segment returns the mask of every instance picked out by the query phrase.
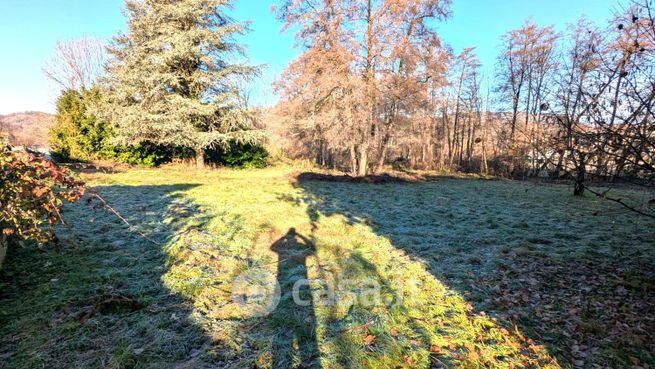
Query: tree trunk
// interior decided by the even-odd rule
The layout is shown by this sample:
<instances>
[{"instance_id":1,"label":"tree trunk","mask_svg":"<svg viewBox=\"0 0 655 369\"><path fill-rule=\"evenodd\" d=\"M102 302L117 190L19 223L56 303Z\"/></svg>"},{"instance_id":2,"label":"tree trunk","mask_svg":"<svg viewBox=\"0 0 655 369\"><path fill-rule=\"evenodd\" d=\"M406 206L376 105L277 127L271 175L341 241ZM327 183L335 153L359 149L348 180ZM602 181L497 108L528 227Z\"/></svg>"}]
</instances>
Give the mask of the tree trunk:
<instances>
[{"instance_id":1,"label":"tree trunk","mask_svg":"<svg viewBox=\"0 0 655 369\"><path fill-rule=\"evenodd\" d=\"M577 165L575 181L574 190L574 196L583 196L585 188L584 183L586 172L585 160L586 155L583 153L579 153L579 159Z\"/></svg>"},{"instance_id":2,"label":"tree trunk","mask_svg":"<svg viewBox=\"0 0 655 369\"><path fill-rule=\"evenodd\" d=\"M483 143L482 153L480 169L481 169L481 174L486 175L484 176L488 175L489 171L488 166L488 162L486 148L486 144Z\"/></svg>"},{"instance_id":3,"label":"tree trunk","mask_svg":"<svg viewBox=\"0 0 655 369\"><path fill-rule=\"evenodd\" d=\"M389 146L387 142L384 142L380 153L380 159L376 169L376 172L381 172L384 168L384 167L386 160L388 149Z\"/></svg>"},{"instance_id":4,"label":"tree trunk","mask_svg":"<svg viewBox=\"0 0 655 369\"><path fill-rule=\"evenodd\" d=\"M461 95L464 77L465 73L465 69L463 69L459 80L459 85L457 90L455 114L453 128L453 138L452 145L453 151L457 151L457 145L459 142L458 130L460 111L460 105ZM454 152L449 152L451 168L454 162L454 158L457 154ZM461 162L461 156L460 159Z\"/></svg>"},{"instance_id":5,"label":"tree trunk","mask_svg":"<svg viewBox=\"0 0 655 369\"><path fill-rule=\"evenodd\" d=\"M195 149L195 154L196 168L197 170L201 170L205 168L205 160L204 149L199 147Z\"/></svg>"},{"instance_id":6,"label":"tree trunk","mask_svg":"<svg viewBox=\"0 0 655 369\"><path fill-rule=\"evenodd\" d=\"M377 172L381 172L384 168L387 159L388 149L391 144L391 137L390 133L393 128L393 124L387 124L387 130L384 136L381 141L380 154L379 161L375 170Z\"/></svg>"},{"instance_id":7,"label":"tree trunk","mask_svg":"<svg viewBox=\"0 0 655 369\"><path fill-rule=\"evenodd\" d=\"M469 168L471 168L473 160L475 148L475 144L478 126L481 125L481 116L479 112L475 115L477 115L477 123L472 123L469 129L469 135L467 147L467 159Z\"/></svg>"},{"instance_id":8,"label":"tree trunk","mask_svg":"<svg viewBox=\"0 0 655 369\"><path fill-rule=\"evenodd\" d=\"M355 145L351 145L350 148L350 152L351 170L351 174L352 176L356 176L358 172L357 163L357 156L356 149Z\"/></svg>"},{"instance_id":9,"label":"tree trunk","mask_svg":"<svg viewBox=\"0 0 655 369\"><path fill-rule=\"evenodd\" d=\"M509 141L509 145L512 146L514 140L516 128L516 126L518 118L518 112L519 96L518 92L514 97L513 105L512 108L513 112L512 114L511 129Z\"/></svg>"},{"instance_id":10,"label":"tree trunk","mask_svg":"<svg viewBox=\"0 0 655 369\"><path fill-rule=\"evenodd\" d=\"M367 175L368 163L368 150L366 146L362 145L359 149L359 162L358 175L363 177Z\"/></svg>"},{"instance_id":11,"label":"tree trunk","mask_svg":"<svg viewBox=\"0 0 655 369\"><path fill-rule=\"evenodd\" d=\"M486 112L485 115L483 130L482 145L481 171L482 175L488 175L489 169L488 170L487 148L487 127L489 118L488 116L489 112Z\"/></svg>"},{"instance_id":12,"label":"tree trunk","mask_svg":"<svg viewBox=\"0 0 655 369\"><path fill-rule=\"evenodd\" d=\"M460 139L460 145L458 161L458 166L462 166L463 161L465 152L465 149L467 152L465 145L465 140L467 139L465 136L467 133L470 134L469 128L470 128L471 121L470 112L467 112L467 118L465 122L463 122L462 127L462 133Z\"/></svg>"},{"instance_id":13,"label":"tree trunk","mask_svg":"<svg viewBox=\"0 0 655 369\"><path fill-rule=\"evenodd\" d=\"M447 123L446 121L445 128L446 126L446 131L445 138L447 142L447 148L448 148L447 152L448 156L449 164L452 168L452 166L453 148L451 140L451 126L448 121Z\"/></svg>"},{"instance_id":14,"label":"tree trunk","mask_svg":"<svg viewBox=\"0 0 655 369\"><path fill-rule=\"evenodd\" d=\"M8 248L8 241L7 237L3 234L0 233L0 270L2 267L2 265L5 259L7 250Z\"/></svg>"}]
</instances>

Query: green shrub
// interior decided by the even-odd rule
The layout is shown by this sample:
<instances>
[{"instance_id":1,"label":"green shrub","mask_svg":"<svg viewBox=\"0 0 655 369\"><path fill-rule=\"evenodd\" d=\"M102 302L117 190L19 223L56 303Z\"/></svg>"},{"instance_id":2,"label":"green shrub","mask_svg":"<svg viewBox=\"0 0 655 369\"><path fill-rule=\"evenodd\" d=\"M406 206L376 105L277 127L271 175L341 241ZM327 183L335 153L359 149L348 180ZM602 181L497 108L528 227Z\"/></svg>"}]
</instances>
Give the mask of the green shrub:
<instances>
[{"instance_id":1,"label":"green shrub","mask_svg":"<svg viewBox=\"0 0 655 369\"><path fill-rule=\"evenodd\" d=\"M78 91L70 89L63 91L61 96L57 100L57 112L54 124L50 131L50 141L53 157L58 161L88 161L98 159L113 160L131 165L156 166L169 162L176 158L184 158L193 157L193 152L189 149L146 143L136 146L116 146L111 143L114 133L112 127L109 123L98 119L88 111L91 104L101 103L100 91L96 88L89 90ZM225 149L206 150L206 158L208 162L231 167L254 168L261 168L267 166L268 152L260 145L238 144L234 143Z\"/></svg>"},{"instance_id":2,"label":"green shrub","mask_svg":"<svg viewBox=\"0 0 655 369\"><path fill-rule=\"evenodd\" d=\"M111 143L114 133L110 124L98 119L93 115L89 113L89 105L99 102L101 97L97 88L80 91L70 89L63 91L61 96L57 100L57 112L54 124L50 131L50 141L53 159L62 162L81 162L98 159L113 160L131 165L156 166L171 161L177 155L186 155L180 149L146 143L138 146L118 146Z\"/></svg>"},{"instance_id":3,"label":"green shrub","mask_svg":"<svg viewBox=\"0 0 655 369\"><path fill-rule=\"evenodd\" d=\"M227 149L207 150L206 153L206 160L211 163L232 167L247 168L262 168L268 166L268 159L269 155L267 151L263 146L259 145L240 144L232 143Z\"/></svg>"},{"instance_id":4,"label":"green shrub","mask_svg":"<svg viewBox=\"0 0 655 369\"><path fill-rule=\"evenodd\" d=\"M49 133L49 138L53 156L61 161L86 161L99 158L106 159L113 155L113 146L108 142L112 135L111 125L100 120L88 112L89 104L100 99L99 91L95 89L79 91L70 89L63 91L56 103L57 110L54 124Z\"/></svg>"},{"instance_id":5,"label":"green shrub","mask_svg":"<svg viewBox=\"0 0 655 369\"><path fill-rule=\"evenodd\" d=\"M184 158L193 156L193 151L180 148L160 145L156 145L149 143L145 143L138 146L125 146L115 147L115 152L114 157L117 161L131 165L139 165L151 167L158 166L170 162L176 158Z\"/></svg>"}]
</instances>

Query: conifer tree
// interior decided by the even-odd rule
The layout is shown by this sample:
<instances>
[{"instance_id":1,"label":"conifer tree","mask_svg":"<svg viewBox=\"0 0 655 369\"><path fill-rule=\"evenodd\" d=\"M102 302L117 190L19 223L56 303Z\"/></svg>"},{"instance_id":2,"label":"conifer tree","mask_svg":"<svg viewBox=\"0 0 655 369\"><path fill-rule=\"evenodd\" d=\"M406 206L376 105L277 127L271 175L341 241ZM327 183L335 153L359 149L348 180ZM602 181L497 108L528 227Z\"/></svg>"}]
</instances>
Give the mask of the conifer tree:
<instances>
[{"instance_id":1,"label":"conifer tree","mask_svg":"<svg viewBox=\"0 0 655 369\"><path fill-rule=\"evenodd\" d=\"M246 31L246 26L235 22L224 12L231 7L231 0L126 0L126 15L128 19L128 32L115 37L109 51L114 58L109 64L105 83L107 100L102 109L106 117L115 125L118 144L137 145L146 142L194 149L198 167L204 166L204 149L215 146L227 147L230 143L255 143L261 139L260 132L249 129L250 114L244 105L239 83L255 74L257 69L236 61L243 53L243 48L235 42L235 36Z\"/></svg>"}]
</instances>

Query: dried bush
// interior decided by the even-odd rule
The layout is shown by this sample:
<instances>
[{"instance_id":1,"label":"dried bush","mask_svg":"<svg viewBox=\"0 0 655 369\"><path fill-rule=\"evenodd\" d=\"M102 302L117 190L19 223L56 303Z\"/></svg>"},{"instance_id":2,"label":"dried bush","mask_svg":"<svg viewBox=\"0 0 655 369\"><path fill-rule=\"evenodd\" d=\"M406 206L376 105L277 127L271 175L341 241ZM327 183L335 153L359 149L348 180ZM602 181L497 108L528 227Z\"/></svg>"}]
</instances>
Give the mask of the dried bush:
<instances>
[{"instance_id":1,"label":"dried bush","mask_svg":"<svg viewBox=\"0 0 655 369\"><path fill-rule=\"evenodd\" d=\"M0 151L0 227L3 235L17 237L22 240L33 240L43 244L51 241L54 237L54 224L63 223L61 212L61 207L64 201L73 202L79 199L84 195L85 189L84 183L76 179L68 169L56 165L51 161L29 154L13 153L9 147L5 146Z\"/></svg>"}]
</instances>

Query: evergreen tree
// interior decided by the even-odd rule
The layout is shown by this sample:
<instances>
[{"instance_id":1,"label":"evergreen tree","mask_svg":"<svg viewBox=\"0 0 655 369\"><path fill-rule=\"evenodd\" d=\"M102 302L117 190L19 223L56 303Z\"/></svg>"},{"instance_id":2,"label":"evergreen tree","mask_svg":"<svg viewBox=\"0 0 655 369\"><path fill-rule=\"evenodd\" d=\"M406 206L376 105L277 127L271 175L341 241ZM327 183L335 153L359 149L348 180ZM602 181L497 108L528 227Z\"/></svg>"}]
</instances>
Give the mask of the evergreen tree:
<instances>
[{"instance_id":1,"label":"evergreen tree","mask_svg":"<svg viewBox=\"0 0 655 369\"><path fill-rule=\"evenodd\" d=\"M53 154L59 159L66 160L90 160L100 158L107 158L113 156L113 147L108 143L112 134L110 125L89 113L89 106L96 103L101 97L97 88L89 90L81 89L81 91L70 89L63 90L56 102L56 110L55 121L49 132L49 140Z\"/></svg>"},{"instance_id":2,"label":"evergreen tree","mask_svg":"<svg viewBox=\"0 0 655 369\"><path fill-rule=\"evenodd\" d=\"M239 82L252 76L257 69L230 60L243 55L243 48L234 41L234 36L245 31L245 26L230 19L224 12L231 6L231 0L126 0L126 14L128 18L128 32L115 38L109 50L114 59L110 64L106 79L107 101L103 109L106 116L116 127L117 143L125 145L137 145L143 142L189 148L194 150L198 167L204 166L204 150L210 147L228 147L231 143L244 144L255 143L261 139L260 132L249 129L250 114L240 98Z\"/></svg>"}]
</instances>

